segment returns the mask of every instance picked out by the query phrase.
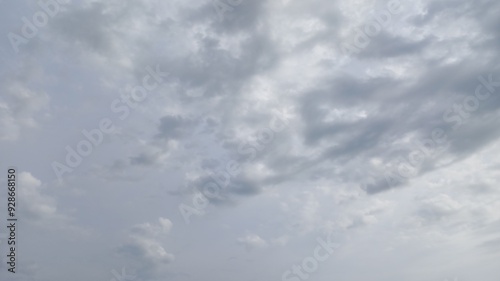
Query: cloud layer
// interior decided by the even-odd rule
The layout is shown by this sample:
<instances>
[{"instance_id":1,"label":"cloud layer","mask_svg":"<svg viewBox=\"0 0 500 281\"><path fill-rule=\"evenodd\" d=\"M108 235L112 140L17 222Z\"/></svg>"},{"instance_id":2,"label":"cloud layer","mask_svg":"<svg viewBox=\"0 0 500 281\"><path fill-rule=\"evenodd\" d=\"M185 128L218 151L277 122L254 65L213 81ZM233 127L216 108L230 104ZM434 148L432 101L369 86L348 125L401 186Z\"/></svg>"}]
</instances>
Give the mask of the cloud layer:
<instances>
[{"instance_id":1,"label":"cloud layer","mask_svg":"<svg viewBox=\"0 0 500 281\"><path fill-rule=\"evenodd\" d=\"M499 253L499 161L493 156L499 153L500 60L497 53L500 42L500 4L493 0L341 1L228 1L224 0L64 1L1 1L1 44L0 147L4 168L18 166L21 224L20 233L22 263L19 275L6 280L110 280L125 267L136 280L281 279L283 272L300 263L315 250L317 238L329 233L342 246L309 277L319 280L442 280L456 276L461 280L496 280L498 266L493 262ZM63 173L54 171L54 162L67 166ZM45 259L46 253L55 253L55 259ZM0 242L1 254L7 245Z\"/></svg>"}]
</instances>

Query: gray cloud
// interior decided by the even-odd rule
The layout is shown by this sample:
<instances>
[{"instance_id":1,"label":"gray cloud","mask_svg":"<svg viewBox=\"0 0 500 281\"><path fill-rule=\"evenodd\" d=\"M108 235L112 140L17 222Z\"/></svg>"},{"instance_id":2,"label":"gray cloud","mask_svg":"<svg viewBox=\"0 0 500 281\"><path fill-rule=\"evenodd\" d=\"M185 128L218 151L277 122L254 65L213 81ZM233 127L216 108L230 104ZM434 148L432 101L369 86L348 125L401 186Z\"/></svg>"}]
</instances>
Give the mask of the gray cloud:
<instances>
[{"instance_id":1,"label":"gray cloud","mask_svg":"<svg viewBox=\"0 0 500 281\"><path fill-rule=\"evenodd\" d=\"M221 20L211 0L179 1L70 1L15 54L8 38L0 43L2 51L0 110L0 150L4 165L22 166L21 212L27 230L20 233L27 245L20 252L36 266L29 267L26 280L36 276L43 280L95 280L112 278L109 271L135 263L137 280L280 279L281 271L304 259L320 232L330 231L345 244L327 261L333 265L314 272L315 279L383 280L413 279L416 272L432 281L448 274L466 279L495 280L498 221L498 156L500 87L485 84L478 77L500 81L499 53L500 4L494 1L424 0L403 3L403 9L358 52L347 56L341 46L354 42L357 30L385 10L389 1L241 1L219 0L229 5ZM57 182L49 163L69 157L65 148L82 140L82 130L97 129L102 118L109 118L117 130L103 139L62 182ZM141 84L147 66L157 66L169 75L123 120L109 106L132 86ZM44 10L35 2L3 2L2 34L23 33L23 16L32 22L34 13ZM207 198L207 207L187 226L179 210L180 204L192 205L208 184L221 185L218 195ZM423 157L410 176L402 176L402 167L423 152L437 130L447 136L441 152ZM470 108L479 85L482 94L493 93L464 114L459 108ZM30 233L37 233L46 243L31 243ZM237 164L241 170L231 175L227 164ZM41 254L54 251L61 255L51 260ZM354 269L360 264L368 265L362 272ZM74 256L82 257L79 264L72 262ZM73 251L62 254L67 244Z\"/></svg>"}]
</instances>

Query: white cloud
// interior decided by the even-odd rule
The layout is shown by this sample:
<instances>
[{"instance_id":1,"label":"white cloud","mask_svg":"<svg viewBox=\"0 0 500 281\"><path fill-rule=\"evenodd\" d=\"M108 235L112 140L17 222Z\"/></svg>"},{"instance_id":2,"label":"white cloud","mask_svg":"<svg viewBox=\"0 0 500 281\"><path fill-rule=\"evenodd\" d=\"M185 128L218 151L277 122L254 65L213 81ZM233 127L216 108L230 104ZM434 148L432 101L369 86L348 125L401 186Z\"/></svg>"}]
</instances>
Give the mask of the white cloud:
<instances>
[{"instance_id":1,"label":"white cloud","mask_svg":"<svg viewBox=\"0 0 500 281\"><path fill-rule=\"evenodd\" d=\"M146 278L161 275L165 271L165 266L171 263L175 260L175 256L167 251L164 247L165 235L169 233L173 225L171 221L168 219L160 217L157 224L145 223L133 226L130 230L126 242L121 245L117 250L119 254L134 261L134 266L141 277Z\"/></svg>"},{"instance_id":2,"label":"white cloud","mask_svg":"<svg viewBox=\"0 0 500 281\"><path fill-rule=\"evenodd\" d=\"M22 129L32 129L38 127L38 122L36 121L39 117L42 110L46 109L49 103L49 96L45 93L39 93L31 90L19 82L9 82L8 86L3 85L2 90L4 93L0 98L0 128L4 133L0 136L0 140L13 141L17 140L20 137Z\"/></svg>"},{"instance_id":3,"label":"white cloud","mask_svg":"<svg viewBox=\"0 0 500 281\"><path fill-rule=\"evenodd\" d=\"M60 220L66 218L66 216L59 213L57 209L57 204L54 198L44 193L44 189L46 188L39 179L35 178L30 172L20 172L19 175L18 197L23 208L18 209L23 212L25 217L39 224L47 223L54 220Z\"/></svg>"},{"instance_id":4,"label":"white cloud","mask_svg":"<svg viewBox=\"0 0 500 281\"><path fill-rule=\"evenodd\" d=\"M255 234L250 234L243 237L237 238L237 242L245 246L246 250L250 251L254 249L262 249L267 247L268 243L263 239L257 235Z\"/></svg>"}]
</instances>

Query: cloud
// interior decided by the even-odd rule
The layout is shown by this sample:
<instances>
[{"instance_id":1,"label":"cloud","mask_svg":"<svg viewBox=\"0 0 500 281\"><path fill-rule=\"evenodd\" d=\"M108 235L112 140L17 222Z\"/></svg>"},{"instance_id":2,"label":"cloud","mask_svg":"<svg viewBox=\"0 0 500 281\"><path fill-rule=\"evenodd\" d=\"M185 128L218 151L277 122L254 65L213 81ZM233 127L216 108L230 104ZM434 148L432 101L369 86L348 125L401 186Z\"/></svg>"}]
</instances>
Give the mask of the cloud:
<instances>
[{"instance_id":1,"label":"cloud","mask_svg":"<svg viewBox=\"0 0 500 281\"><path fill-rule=\"evenodd\" d=\"M56 199L48 195L44 191L48 186L43 185L41 181L33 176L30 172L19 172L19 199L24 208L19 208L25 218L39 224L47 224L50 222L61 222L67 218L66 216L60 213L57 209Z\"/></svg>"},{"instance_id":2,"label":"cloud","mask_svg":"<svg viewBox=\"0 0 500 281\"><path fill-rule=\"evenodd\" d=\"M147 223L140 224L132 227L131 232L138 235L145 236L156 236L162 234L168 234L170 231L172 227L172 222L168 219L167 219L160 217L158 220L158 225Z\"/></svg>"},{"instance_id":3,"label":"cloud","mask_svg":"<svg viewBox=\"0 0 500 281\"><path fill-rule=\"evenodd\" d=\"M165 235L169 233L173 225L171 221L168 219L160 217L156 224L146 223L135 225L130 229L127 241L120 246L116 251L122 256L129 258L134 261L134 266L135 270L141 278L150 278L160 276L165 270L165 266L171 263L175 260L175 256L165 250L163 242Z\"/></svg>"},{"instance_id":4,"label":"cloud","mask_svg":"<svg viewBox=\"0 0 500 281\"><path fill-rule=\"evenodd\" d=\"M33 91L21 83L19 82L7 82L2 88L3 95L0 98L0 129L5 133L0 136L0 140L9 141L17 140L21 135L23 129L31 129L36 128L39 124L37 121L39 114L46 109L49 103L49 97L46 93Z\"/></svg>"},{"instance_id":5,"label":"cloud","mask_svg":"<svg viewBox=\"0 0 500 281\"><path fill-rule=\"evenodd\" d=\"M7 41L0 44L3 54L1 70L0 122L3 162L29 168L29 172L20 173L20 211L30 227L49 225L37 234L51 236L56 230L59 248L51 242L25 246L41 268L50 269L53 263L61 265L59 271L40 270L40 280L74 279L97 280L123 260L136 265L138 276L145 280L195 280L202 279L233 280L242 276L267 280L300 259L296 253L307 253L318 232L330 231L346 242L338 256L331 256L332 267L319 269L312 278L362 280L384 276L384 280L400 280L416 272L437 280L447 271L480 280L493 280L498 271L490 256L483 255L485 247L496 248L498 236L498 169L500 100L498 47L500 43L500 1L429 0L401 1L403 8L359 52L346 56L341 46L357 41L358 32L386 9L388 1L374 0L332 1L244 1L225 12L221 21L211 0L181 0L107 1L71 1L14 56ZM65 147L81 137L81 130L95 128L101 118L110 118L117 129L76 168L62 189L52 184L53 174L46 164L65 157ZM170 75L131 111L127 120L121 120L109 105L134 85L141 85L146 66L157 66ZM190 202L208 184L225 182L229 161L237 162L241 170L212 198L204 216L187 226L177 208L181 202ZM446 150L423 159L412 175L388 184L386 174L400 175L399 169L419 149L432 149L430 142L437 127L446 134ZM4 34L23 30L23 17L32 17L38 4L7 1L0 27ZM73 243L75 252L63 253L63 243L74 240L74 235L57 230L68 225L90 227L101 232L90 240ZM102 259L82 259L84 264L74 265L72 256L87 257L105 249L122 228L126 230L117 261L101 254ZM243 247L251 252L246 260L236 259L223 263ZM492 94L472 108L477 86L483 95ZM57 252L56 260L42 259L47 252ZM77 276L73 273L78 266L91 269ZM353 270L360 263L368 265L364 272ZM481 82L478 77L489 78L496 82ZM145 223L137 218L159 218ZM283 130L268 131L279 123ZM254 251L273 247L273 251Z\"/></svg>"},{"instance_id":6,"label":"cloud","mask_svg":"<svg viewBox=\"0 0 500 281\"><path fill-rule=\"evenodd\" d=\"M189 132L190 126L193 122L184 118L180 116L170 116L168 115L161 118L159 128L158 127L159 132L158 137L166 140L173 139L178 139L183 136L188 132Z\"/></svg>"},{"instance_id":7,"label":"cloud","mask_svg":"<svg viewBox=\"0 0 500 281\"><path fill-rule=\"evenodd\" d=\"M447 216L452 215L457 212L461 209L461 204L452 199L451 197L445 194L441 194L434 197L423 201L420 208L419 213L423 218L430 220L438 220L442 218Z\"/></svg>"},{"instance_id":8,"label":"cloud","mask_svg":"<svg viewBox=\"0 0 500 281\"><path fill-rule=\"evenodd\" d=\"M267 247L268 243L263 239L257 235L255 234L249 234L249 235L242 237L238 238L237 241L240 244L244 246L247 251L250 251L256 249L262 249Z\"/></svg>"}]
</instances>

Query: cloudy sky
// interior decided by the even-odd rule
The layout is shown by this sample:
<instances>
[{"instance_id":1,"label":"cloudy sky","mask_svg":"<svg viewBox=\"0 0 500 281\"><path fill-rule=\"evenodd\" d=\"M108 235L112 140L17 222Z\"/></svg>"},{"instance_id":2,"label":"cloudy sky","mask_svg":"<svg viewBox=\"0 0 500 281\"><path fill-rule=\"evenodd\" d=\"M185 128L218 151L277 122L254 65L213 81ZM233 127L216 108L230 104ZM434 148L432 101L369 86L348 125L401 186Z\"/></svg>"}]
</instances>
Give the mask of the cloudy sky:
<instances>
[{"instance_id":1,"label":"cloudy sky","mask_svg":"<svg viewBox=\"0 0 500 281\"><path fill-rule=\"evenodd\" d=\"M302 281L306 280L385 281L498 280L500 251L500 129L500 2L493 0L348 0L194 0L190 1L170 0L56 0L26 1L2 0L0 4L0 161L1 167L0 280L17 281L172 281L229 280ZM7 271L7 168L17 167L17 259L15 275Z\"/></svg>"}]
</instances>

